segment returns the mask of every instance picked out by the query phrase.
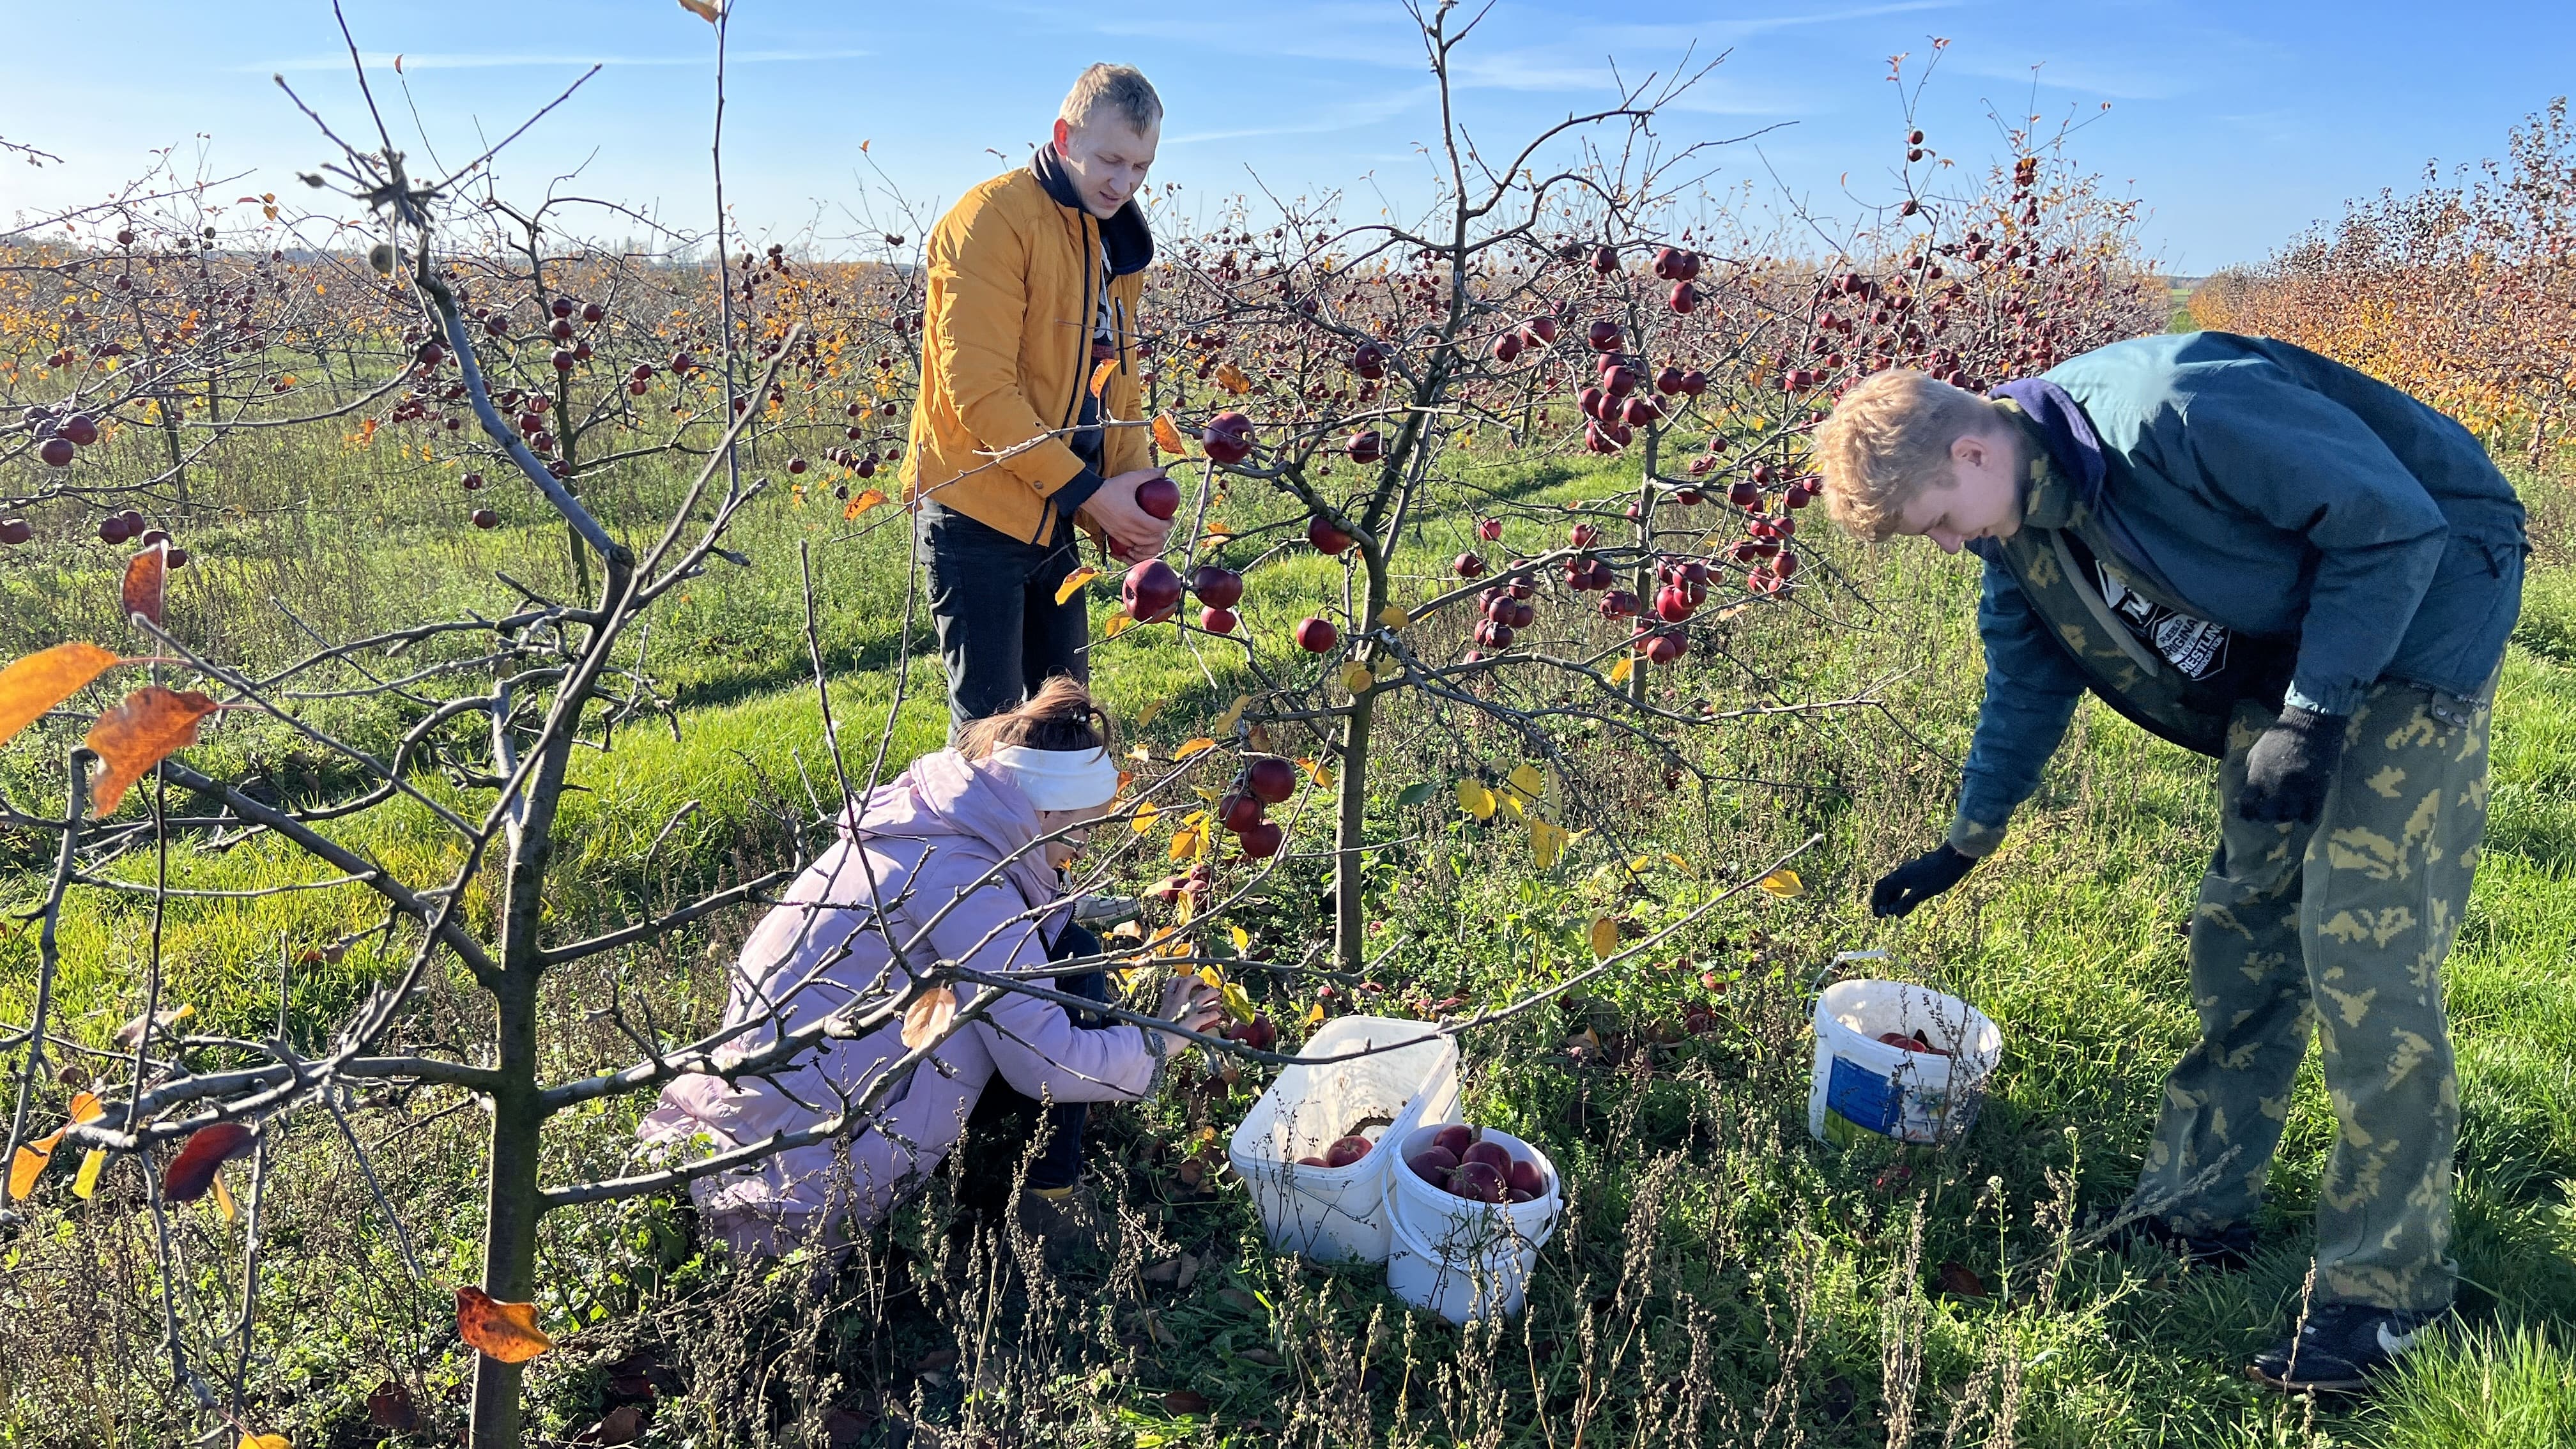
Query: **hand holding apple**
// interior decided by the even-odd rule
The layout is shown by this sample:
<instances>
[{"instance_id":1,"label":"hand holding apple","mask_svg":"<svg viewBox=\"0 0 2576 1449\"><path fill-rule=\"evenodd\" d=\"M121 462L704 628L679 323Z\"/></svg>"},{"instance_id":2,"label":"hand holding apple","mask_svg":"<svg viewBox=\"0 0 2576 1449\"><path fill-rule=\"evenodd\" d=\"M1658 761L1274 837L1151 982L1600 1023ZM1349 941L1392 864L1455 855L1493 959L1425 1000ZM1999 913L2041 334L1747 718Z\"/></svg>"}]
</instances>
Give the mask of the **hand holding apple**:
<instances>
[{"instance_id":1,"label":"hand holding apple","mask_svg":"<svg viewBox=\"0 0 2576 1449\"><path fill-rule=\"evenodd\" d=\"M1224 1013L1216 991L1195 975L1177 976L1165 986L1158 1015L1185 1030L1201 1033L1208 1033L1223 1019Z\"/></svg>"},{"instance_id":2,"label":"hand holding apple","mask_svg":"<svg viewBox=\"0 0 2576 1449\"><path fill-rule=\"evenodd\" d=\"M1155 517L1140 504L1137 494L1141 485L1164 476L1161 469L1143 469L1121 474L1106 480L1076 515L1107 535L1112 553L1130 562L1152 557L1162 552L1171 529L1170 519Z\"/></svg>"}]
</instances>

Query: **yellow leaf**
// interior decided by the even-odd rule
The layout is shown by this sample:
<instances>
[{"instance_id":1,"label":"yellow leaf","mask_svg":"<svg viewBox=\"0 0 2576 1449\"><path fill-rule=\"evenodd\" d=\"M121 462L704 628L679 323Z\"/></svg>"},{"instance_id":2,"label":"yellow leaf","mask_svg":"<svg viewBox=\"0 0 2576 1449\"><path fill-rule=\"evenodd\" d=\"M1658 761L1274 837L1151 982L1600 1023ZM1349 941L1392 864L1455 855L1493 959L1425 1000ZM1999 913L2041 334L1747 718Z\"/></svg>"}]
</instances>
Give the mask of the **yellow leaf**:
<instances>
[{"instance_id":1,"label":"yellow leaf","mask_svg":"<svg viewBox=\"0 0 2576 1449\"><path fill-rule=\"evenodd\" d=\"M1159 414L1153 419L1151 431L1154 443L1160 451L1178 456L1185 456L1189 453L1186 441L1172 418L1167 414Z\"/></svg>"},{"instance_id":2,"label":"yellow leaf","mask_svg":"<svg viewBox=\"0 0 2576 1449\"><path fill-rule=\"evenodd\" d=\"M225 1224L230 1225L238 1219L238 1209L219 1171L213 1177L211 1182L216 1210Z\"/></svg>"},{"instance_id":3,"label":"yellow leaf","mask_svg":"<svg viewBox=\"0 0 2576 1449\"><path fill-rule=\"evenodd\" d=\"M1175 924L1188 925L1195 916L1197 903L1196 897L1186 892L1181 892L1173 902Z\"/></svg>"},{"instance_id":4,"label":"yellow leaf","mask_svg":"<svg viewBox=\"0 0 2576 1449\"><path fill-rule=\"evenodd\" d=\"M719 23L723 13L720 5L711 0L678 0L682 7L711 24Z\"/></svg>"},{"instance_id":5,"label":"yellow leaf","mask_svg":"<svg viewBox=\"0 0 2576 1449\"><path fill-rule=\"evenodd\" d=\"M1229 393L1240 396L1250 391L1253 385L1252 380L1231 362L1220 362L1215 374L1215 380Z\"/></svg>"},{"instance_id":6,"label":"yellow leaf","mask_svg":"<svg viewBox=\"0 0 2576 1449\"><path fill-rule=\"evenodd\" d=\"M1238 925L1229 925L1231 941L1238 952L1247 951L1250 946L1250 938L1247 932Z\"/></svg>"},{"instance_id":7,"label":"yellow leaf","mask_svg":"<svg viewBox=\"0 0 2576 1449\"><path fill-rule=\"evenodd\" d=\"M1524 799L1536 801L1545 788L1545 778L1532 766L1525 763L1514 769L1508 779L1508 784Z\"/></svg>"},{"instance_id":8,"label":"yellow leaf","mask_svg":"<svg viewBox=\"0 0 2576 1449\"><path fill-rule=\"evenodd\" d=\"M1251 700L1250 695L1238 695L1227 710L1212 727L1215 733L1223 735L1234 731Z\"/></svg>"},{"instance_id":9,"label":"yellow leaf","mask_svg":"<svg viewBox=\"0 0 2576 1449\"><path fill-rule=\"evenodd\" d=\"M1776 897L1793 898L1806 895L1807 888L1798 874L1790 868L1782 867L1761 878L1758 884L1761 890Z\"/></svg>"},{"instance_id":10,"label":"yellow leaf","mask_svg":"<svg viewBox=\"0 0 2576 1449\"><path fill-rule=\"evenodd\" d=\"M1118 369L1119 361L1115 356L1101 361L1095 366L1087 389L1094 399L1100 398L1107 381Z\"/></svg>"},{"instance_id":11,"label":"yellow leaf","mask_svg":"<svg viewBox=\"0 0 2576 1449\"><path fill-rule=\"evenodd\" d=\"M1208 737L1196 737L1185 742L1175 749L1174 756L1175 761L1190 758L1196 754L1216 747L1216 740Z\"/></svg>"},{"instance_id":12,"label":"yellow leaf","mask_svg":"<svg viewBox=\"0 0 2576 1449\"><path fill-rule=\"evenodd\" d=\"M951 1027L957 1012L957 1002L952 988L940 986L925 992L906 1008L900 1038L906 1049L917 1050L939 1040Z\"/></svg>"},{"instance_id":13,"label":"yellow leaf","mask_svg":"<svg viewBox=\"0 0 2576 1449\"><path fill-rule=\"evenodd\" d=\"M1411 621L1411 616L1401 605L1390 603L1379 612L1377 618L1380 625L1391 630L1399 630L1407 626Z\"/></svg>"},{"instance_id":14,"label":"yellow leaf","mask_svg":"<svg viewBox=\"0 0 2576 1449\"><path fill-rule=\"evenodd\" d=\"M1496 799L1491 791L1474 779L1462 779L1457 783L1455 792L1460 807L1479 821L1490 819L1496 808Z\"/></svg>"},{"instance_id":15,"label":"yellow leaf","mask_svg":"<svg viewBox=\"0 0 2576 1449\"><path fill-rule=\"evenodd\" d=\"M1206 812L1191 812L1177 830L1168 851L1168 858L1175 862L1187 859L1199 851L1206 831Z\"/></svg>"},{"instance_id":16,"label":"yellow leaf","mask_svg":"<svg viewBox=\"0 0 2576 1449\"><path fill-rule=\"evenodd\" d=\"M1355 695L1365 693L1374 682L1374 676L1368 665L1353 661L1345 667L1341 676L1341 683L1348 692Z\"/></svg>"},{"instance_id":17,"label":"yellow leaf","mask_svg":"<svg viewBox=\"0 0 2576 1449\"><path fill-rule=\"evenodd\" d=\"M887 495L875 488L870 488L850 497L845 508L845 520L854 520L862 514L887 501Z\"/></svg>"},{"instance_id":18,"label":"yellow leaf","mask_svg":"<svg viewBox=\"0 0 2576 1449\"><path fill-rule=\"evenodd\" d=\"M1623 654L1613 665L1609 673L1609 679L1614 684L1624 684L1634 671L1634 656Z\"/></svg>"},{"instance_id":19,"label":"yellow leaf","mask_svg":"<svg viewBox=\"0 0 2576 1449\"><path fill-rule=\"evenodd\" d=\"M1127 753L1129 758L1140 761L1148 761L1153 757L1150 748L1142 743L1131 747Z\"/></svg>"},{"instance_id":20,"label":"yellow leaf","mask_svg":"<svg viewBox=\"0 0 2576 1449\"><path fill-rule=\"evenodd\" d=\"M1631 859L1628 863L1628 870L1632 873L1643 873L1653 862L1654 857L1650 854L1641 854Z\"/></svg>"},{"instance_id":21,"label":"yellow leaf","mask_svg":"<svg viewBox=\"0 0 2576 1449\"><path fill-rule=\"evenodd\" d=\"M1691 868L1688 862L1678 854L1670 851L1664 853L1664 859L1676 869L1687 873Z\"/></svg>"},{"instance_id":22,"label":"yellow leaf","mask_svg":"<svg viewBox=\"0 0 2576 1449\"><path fill-rule=\"evenodd\" d=\"M100 1175L108 1155L104 1149L93 1149L85 1154L74 1183L73 1190L75 1197L87 1199L93 1196Z\"/></svg>"},{"instance_id":23,"label":"yellow leaf","mask_svg":"<svg viewBox=\"0 0 2576 1449\"><path fill-rule=\"evenodd\" d=\"M1311 1006L1303 1018L1304 1024L1311 1026L1322 1023L1325 1019L1325 1013L1319 1004Z\"/></svg>"},{"instance_id":24,"label":"yellow leaf","mask_svg":"<svg viewBox=\"0 0 2576 1449\"><path fill-rule=\"evenodd\" d=\"M1219 985L1220 1003L1229 1015L1239 1022L1251 1022L1258 1015L1247 994L1239 984L1228 981Z\"/></svg>"},{"instance_id":25,"label":"yellow leaf","mask_svg":"<svg viewBox=\"0 0 2576 1449\"><path fill-rule=\"evenodd\" d=\"M460 1335L468 1345L488 1356L507 1363L522 1363L556 1347L552 1339L536 1326L534 1303L497 1301L471 1285L457 1288L457 1306Z\"/></svg>"},{"instance_id":26,"label":"yellow leaf","mask_svg":"<svg viewBox=\"0 0 2576 1449\"><path fill-rule=\"evenodd\" d=\"M1160 811L1153 802L1147 801L1138 804L1131 822L1131 831L1140 835L1147 833L1155 824Z\"/></svg>"},{"instance_id":27,"label":"yellow leaf","mask_svg":"<svg viewBox=\"0 0 2576 1449\"><path fill-rule=\"evenodd\" d=\"M83 687L116 662L116 655L93 644L76 642L57 645L15 661L0 671L0 743L4 743L27 725Z\"/></svg>"},{"instance_id":28,"label":"yellow leaf","mask_svg":"<svg viewBox=\"0 0 2576 1449\"><path fill-rule=\"evenodd\" d=\"M1103 637L1114 638L1136 624L1136 620L1121 607L1106 619L1103 626Z\"/></svg>"},{"instance_id":29,"label":"yellow leaf","mask_svg":"<svg viewBox=\"0 0 2576 1449\"><path fill-rule=\"evenodd\" d=\"M1136 724L1140 728L1151 724L1164 710L1170 702L1170 696L1164 694L1149 702L1138 714Z\"/></svg>"},{"instance_id":30,"label":"yellow leaf","mask_svg":"<svg viewBox=\"0 0 2576 1449\"><path fill-rule=\"evenodd\" d=\"M236 1449L291 1449L291 1442L285 1434L252 1434L244 1433L237 1442Z\"/></svg>"},{"instance_id":31,"label":"yellow leaf","mask_svg":"<svg viewBox=\"0 0 2576 1449\"><path fill-rule=\"evenodd\" d=\"M1209 546L1220 544L1236 536L1233 530L1221 521L1209 520L1202 543Z\"/></svg>"},{"instance_id":32,"label":"yellow leaf","mask_svg":"<svg viewBox=\"0 0 2576 1449\"><path fill-rule=\"evenodd\" d=\"M1532 817L1530 821L1532 858L1538 869L1551 869L1557 862L1570 838L1564 829L1541 818Z\"/></svg>"},{"instance_id":33,"label":"yellow leaf","mask_svg":"<svg viewBox=\"0 0 2576 1449\"><path fill-rule=\"evenodd\" d=\"M1298 762L1307 769L1311 779L1318 788L1330 789L1334 778L1329 766L1319 759L1302 759Z\"/></svg>"},{"instance_id":34,"label":"yellow leaf","mask_svg":"<svg viewBox=\"0 0 2576 1449\"><path fill-rule=\"evenodd\" d=\"M1055 603L1060 606L1068 601L1098 575L1098 570L1087 565L1073 570L1059 585L1055 594Z\"/></svg>"},{"instance_id":35,"label":"yellow leaf","mask_svg":"<svg viewBox=\"0 0 2576 1449\"><path fill-rule=\"evenodd\" d=\"M1596 959L1605 959L1616 953L1619 939L1619 924L1612 918L1606 915L1597 918L1589 927L1588 942Z\"/></svg>"}]
</instances>

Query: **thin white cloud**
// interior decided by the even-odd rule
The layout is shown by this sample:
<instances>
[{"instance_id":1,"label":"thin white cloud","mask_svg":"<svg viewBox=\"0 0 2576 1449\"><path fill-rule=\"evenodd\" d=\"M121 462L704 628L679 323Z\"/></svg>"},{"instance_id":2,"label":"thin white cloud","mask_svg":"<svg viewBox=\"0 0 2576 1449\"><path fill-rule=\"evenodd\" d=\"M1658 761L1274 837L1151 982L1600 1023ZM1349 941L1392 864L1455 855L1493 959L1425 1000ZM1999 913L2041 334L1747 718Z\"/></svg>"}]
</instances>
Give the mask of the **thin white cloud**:
<instances>
[{"instance_id":1,"label":"thin white cloud","mask_svg":"<svg viewBox=\"0 0 2576 1449\"><path fill-rule=\"evenodd\" d=\"M595 64L617 67L703 67L712 64L712 53L686 56L642 56L512 53L406 53L382 52L362 56L369 69L390 69L398 57L406 73L413 70L539 67L585 67ZM866 58L874 53L860 48L825 50L762 50L729 52L728 64L816 62ZM349 58L345 54L296 58L278 62L233 67L244 73L290 73L343 70L349 66Z\"/></svg>"}]
</instances>

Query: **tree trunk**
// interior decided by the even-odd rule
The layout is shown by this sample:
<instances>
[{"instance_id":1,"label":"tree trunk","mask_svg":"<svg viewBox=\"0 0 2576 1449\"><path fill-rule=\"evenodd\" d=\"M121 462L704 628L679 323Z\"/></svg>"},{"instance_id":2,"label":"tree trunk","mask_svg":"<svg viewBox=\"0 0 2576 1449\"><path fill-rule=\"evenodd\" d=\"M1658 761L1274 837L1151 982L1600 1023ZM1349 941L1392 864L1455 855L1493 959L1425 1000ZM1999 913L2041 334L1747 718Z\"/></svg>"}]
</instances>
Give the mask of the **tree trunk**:
<instances>
[{"instance_id":1,"label":"tree trunk","mask_svg":"<svg viewBox=\"0 0 2576 1449\"><path fill-rule=\"evenodd\" d=\"M488 1153L487 1217L481 1287L491 1298L508 1303L533 1300L542 1115L538 1102L536 977L531 971L503 975L494 994L498 1047L497 1066L505 1085L494 1094ZM516 1449L521 1443L521 1366L477 1354L468 1449Z\"/></svg>"}]
</instances>

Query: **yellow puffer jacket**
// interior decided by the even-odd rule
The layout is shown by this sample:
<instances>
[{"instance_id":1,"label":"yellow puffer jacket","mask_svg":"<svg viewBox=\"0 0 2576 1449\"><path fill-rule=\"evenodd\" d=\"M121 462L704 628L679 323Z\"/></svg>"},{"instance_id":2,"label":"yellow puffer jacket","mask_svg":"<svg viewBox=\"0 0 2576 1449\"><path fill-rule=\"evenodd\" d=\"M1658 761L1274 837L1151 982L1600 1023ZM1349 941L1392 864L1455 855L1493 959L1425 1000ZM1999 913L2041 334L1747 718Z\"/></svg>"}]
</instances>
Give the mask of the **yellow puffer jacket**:
<instances>
[{"instance_id":1,"label":"yellow puffer jacket","mask_svg":"<svg viewBox=\"0 0 2576 1449\"><path fill-rule=\"evenodd\" d=\"M1057 203L1028 168L977 185L941 218L929 240L921 389L912 417L902 477L907 504L925 496L1015 538L1042 544L1056 534L1057 509L1051 498L1085 466L1063 436L1077 424L1091 373L1093 326L1103 264L1102 224L1085 211ZM1113 278L1108 287L1118 364L1101 393L1105 418L1134 420L1140 415L1131 338L1143 273ZM1106 428L1101 477L1152 466L1153 450L1145 428Z\"/></svg>"}]
</instances>

